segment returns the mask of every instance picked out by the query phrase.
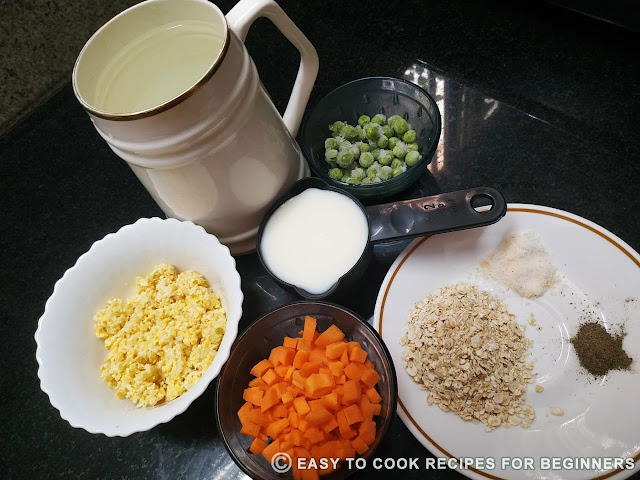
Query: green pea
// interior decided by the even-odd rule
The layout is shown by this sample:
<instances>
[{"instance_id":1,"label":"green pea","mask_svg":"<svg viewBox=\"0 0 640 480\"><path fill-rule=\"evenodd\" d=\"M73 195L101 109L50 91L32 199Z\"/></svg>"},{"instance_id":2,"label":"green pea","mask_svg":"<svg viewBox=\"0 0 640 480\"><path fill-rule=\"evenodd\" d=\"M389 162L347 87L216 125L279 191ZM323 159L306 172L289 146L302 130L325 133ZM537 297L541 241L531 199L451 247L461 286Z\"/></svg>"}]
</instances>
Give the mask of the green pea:
<instances>
[{"instance_id":1,"label":"green pea","mask_svg":"<svg viewBox=\"0 0 640 480\"><path fill-rule=\"evenodd\" d=\"M417 151L411 150L406 154L405 158L405 162L408 167L414 166L415 165L420 161L421 157L421 156Z\"/></svg>"},{"instance_id":2,"label":"green pea","mask_svg":"<svg viewBox=\"0 0 640 480\"><path fill-rule=\"evenodd\" d=\"M393 159L393 154L388 150L381 150L378 158L378 162L382 165L385 166L390 165Z\"/></svg>"},{"instance_id":3,"label":"green pea","mask_svg":"<svg viewBox=\"0 0 640 480\"><path fill-rule=\"evenodd\" d=\"M382 181L383 180L387 180L391 178L393 173L393 169L389 166L383 166L380 170L379 175Z\"/></svg>"},{"instance_id":4,"label":"green pea","mask_svg":"<svg viewBox=\"0 0 640 480\"><path fill-rule=\"evenodd\" d=\"M391 137L389 137L389 139L388 148L392 150L395 147L399 140L397 137L393 136Z\"/></svg>"},{"instance_id":5,"label":"green pea","mask_svg":"<svg viewBox=\"0 0 640 480\"><path fill-rule=\"evenodd\" d=\"M360 166L364 168L368 168L369 167L373 164L375 159L374 159L373 155L369 152L364 152L360 155L359 162Z\"/></svg>"},{"instance_id":6,"label":"green pea","mask_svg":"<svg viewBox=\"0 0 640 480\"><path fill-rule=\"evenodd\" d=\"M328 173L330 178L340 181L343 176L342 170L339 168L331 168Z\"/></svg>"},{"instance_id":7,"label":"green pea","mask_svg":"<svg viewBox=\"0 0 640 480\"><path fill-rule=\"evenodd\" d=\"M404 173L402 169L398 168L392 170L392 176L395 177L396 177Z\"/></svg>"},{"instance_id":8,"label":"green pea","mask_svg":"<svg viewBox=\"0 0 640 480\"><path fill-rule=\"evenodd\" d=\"M396 120L402 118L398 115L391 115L393 116L389 117L387 122L389 126L393 127L393 124Z\"/></svg>"},{"instance_id":9,"label":"green pea","mask_svg":"<svg viewBox=\"0 0 640 480\"><path fill-rule=\"evenodd\" d=\"M375 141L379 138L379 127L372 125L365 129L365 133L367 137L368 138Z\"/></svg>"},{"instance_id":10,"label":"green pea","mask_svg":"<svg viewBox=\"0 0 640 480\"><path fill-rule=\"evenodd\" d=\"M386 122L386 116L383 114L377 114L371 119L371 123L375 123L379 125L384 125Z\"/></svg>"},{"instance_id":11,"label":"green pea","mask_svg":"<svg viewBox=\"0 0 640 480\"><path fill-rule=\"evenodd\" d=\"M381 148L386 148L388 144L388 140L387 136L383 135L379 137L376 143L377 147L383 149Z\"/></svg>"},{"instance_id":12,"label":"green pea","mask_svg":"<svg viewBox=\"0 0 640 480\"><path fill-rule=\"evenodd\" d=\"M350 141L357 140L358 136L358 132L356 128L352 126L347 124L341 129L340 133L345 139Z\"/></svg>"},{"instance_id":13,"label":"green pea","mask_svg":"<svg viewBox=\"0 0 640 480\"><path fill-rule=\"evenodd\" d=\"M338 155L338 150L330 148L325 151L325 159L329 162L334 162Z\"/></svg>"},{"instance_id":14,"label":"green pea","mask_svg":"<svg viewBox=\"0 0 640 480\"><path fill-rule=\"evenodd\" d=\"M353 153L349 150L344 150L346 151L342 151L338 154L336 162L340 167L345 168L349 167L353 162L354 160Z\"/></svg>"},{"instance_id":15,"label":"green pea","mask_svg":"<svg viewBox=\"0 0 640 480\"><path fill-rule=\"evenodd\" d=\"M337 149L338 142L337 142L335 138L331 137L325 140L325 149Z\"/></svg>"},{"instance_id":16,"label":"green pea","mask_svg":"<svg viewBox=\"0 0 640 480\"><path fill-rule=\"evenodd\" d=\"M358 120L358 124L363 127L371 122L371 121L370 117L366 115L361 115Z\"/></svg>"},{"instance_id":17,"label":"green pea","mask_svg":"<svg viewBox=\"0 0 640 480\"><path fill-rule=\"evenodd\" d=\"M340 135L340 133L342 129L345 125L345 123L341 121L337 121L330 125L329 128L333 133L334 138L335 136Z\"/></svg>"},{"instance_id":18,"label":"green pea","mask_svg":"<svg viewBox=\"0 0 640 480\"><path fill-rule=\"evenodd\" d=\"M419 148L418 144L414 142L415 143L411 143L407 144L407 146L408 150L413 151L418 151L419 149Z\"/></svg>"},{"instance_id":19,"label":"green pea","mask_svg":"<svg viewBox=\"0 0 640 480\"><path fill-rule=\"evenodd\" d=\"M359 149L361 153L368 152L369 152L371 148L369 144L367 143L360 143L358 146Z\"/></svg>"},{"instance_id":20,"label":"green pea","mask_svg":"<svg viewBox=\"0 0 640 480\"><path fill-rule=\"evenodd\" d=\"M365 171L361 168L357 168L353 169L351 173L351 177L360 181L364 179L366 175Z\"/></svg>"},{"instance_id":21,"label":"green pea","mask_svg":"<svg viewBox=\"0 0 640 480\"><path fill-rule=\"evenodd\" d=\"M367 176L370 177L374 178L379 174L380 168L379 166L373 165L369 167L366 172Z\"/></svg>"},{"instance_id":22,"label":"green pea","mask_svg":"<svg viewBox=\"0 0 640 480\"><path fill-rule=\"evenodd\" d=\"M392 127L388 125L384 125L381 127L384 135L389 138L390 137L394 136L394 131Z\"/></svg>"},{"instance_id":23,"label":"green pea","mask_svg":"<svg viewBox=\"0 0 640 480\"><path fill-rule=\"evenodd\" d=\"M340 150L344 149L348 149L351 148L352 144L347 140L343 140L338 143L338 146Z\"/></svg>"},{"instance_id":24,"label":"green pea","mask_svg":"<svg viewBox=\"0 0 640 480\"><path fill-rule=\"evenodd\" d=\"M381 149L376 148L371 151L371 152L374 158L375 159L377 160L379 156L380 150Z\"/></svg>"},{"instance_id":25,"label":"green pea","mask_svg":"<svg viewBox=\"0 0 640 480\"><path fill-rule=\"evenodd\" d=\"M396 134L400 137L404 135L409 129L409 125L408 125L407 121L402 118L398 118L393 124L392 126Z\"/></svg>"},{"instance_id":26,"label":"green pea","mask_svg":"<svg viewBox=\"0 0 640 480\"><path fill-rule=\"evenodd\" d=\"M395 169L405 165L405 162L397 158L395 158L390 165L392 169Z\"/></svg>"},{"instance_id":27,"label":"green pea","mask_svg":"<svg viewBox=\"0 0 640 480\"><path fill-rule=\"evenodd\" d=\"M350 177L346 179L346 183L351 184L360 184L361 182L361 180L351 177Z\"/></svg>"},{"instance_id":28,"label":"green pea","mask_svg":"<svg viewBox=\"0 0 640 480\"><path fill-rule=\"evenodd\" d=\"M415 142L416 138L416 134L415 130L411 129L411 130L406 131L402 137L402 140L406 143L411 143Z\"/></svg>"},{"instance_id":29,"label":"green pea","mask_svg":"<svg viewBox=\"0 0 640 480\"><path fill-rule=\"evenodd\" d=\"M349 151L352 152L354 158L356 161L359 157L361 152L357 145L356 146L355 144L350 147Z\"/></svg>"},{"instance_id":30,"label":"green pea","mask_svg":"<svg viewBox=\"0 0 640 480\"><path fill-rule=\"evenodd\" d=\"M393 155L398 158L403 159L404 159L408 151L405 145L397 144L393 149Z\"/></svg>"}]
</instances>

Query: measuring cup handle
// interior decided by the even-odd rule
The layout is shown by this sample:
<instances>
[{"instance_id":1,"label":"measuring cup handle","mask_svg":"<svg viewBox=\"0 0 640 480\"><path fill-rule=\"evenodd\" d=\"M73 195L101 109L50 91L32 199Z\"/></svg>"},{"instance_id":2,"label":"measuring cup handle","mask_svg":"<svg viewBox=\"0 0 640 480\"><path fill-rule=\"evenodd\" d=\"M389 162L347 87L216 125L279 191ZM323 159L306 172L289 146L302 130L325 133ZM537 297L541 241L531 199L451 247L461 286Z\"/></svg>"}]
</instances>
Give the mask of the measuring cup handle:
<instances>
[{"instance_id":1,"label":"measuring cup handle","mask_svg":"<svg viewBox=\"0 0 640 480\"><path fill-rule=\"evenodd\" d=\"M318 72L319 62L316 50L306 37L274 0L240 0L226 16L230 29L244 42L249 29L255 20L261 17L265 17L272 21L280 31L297 49L300 53L300 65L288 104L283 117L284 122L292 136L296 136L312 89Z\"/></svg>"},{"instance_id":2,"label":"measuring cup handle","mask_svg":"<svg viewBox=\"0 0 640 480\"><path fill-rule=\"evenodd\" d=\"M489 187L479 187L470 189L404 201L371 206L365 208L369 220L370 230L370 241L375 242L423 236L489 225L495 223L505 215L507 208L505 200L501 193ZM476 197L484 197L491 200L492 206L490 210L483 212L476 211L472 205L472 200Z\"/></svg>"}]
</instances>

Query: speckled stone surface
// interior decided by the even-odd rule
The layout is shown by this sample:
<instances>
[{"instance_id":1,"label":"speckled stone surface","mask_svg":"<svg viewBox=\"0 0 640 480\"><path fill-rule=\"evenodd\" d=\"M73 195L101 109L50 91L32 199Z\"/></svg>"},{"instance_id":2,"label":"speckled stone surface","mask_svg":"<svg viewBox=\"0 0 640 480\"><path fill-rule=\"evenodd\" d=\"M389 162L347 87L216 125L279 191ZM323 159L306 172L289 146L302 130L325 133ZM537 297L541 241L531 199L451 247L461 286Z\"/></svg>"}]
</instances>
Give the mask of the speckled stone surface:
<instances>
[{"instance_id":1,"label":"speckled stone surface","mask_svg":"<svg viewBox=\"0 0 640 480\"><path fill-rule=\"evenodd\" d=\"M135 0L92 1L84 0L42 0L37 2L14 0L1 0L0 5L0 137L8 130L69 81L75 60L83 45L100 26L120 11L136 3Z\"/></svg>"},{"instance_id":2,"label":"speckled stone surface","mask_svg":"<svg viewBox=\"0 0 640 480\"><path fill-rule=\"evenodd\" d=\"M390 1L365 9L360 2L293 2L282 2L284 9L316 45L322 63L310 106L330 90L351 79L373 75L404 76L419 83L442 102L443 125L441 151L418 183L402 196L427 195L485 184L501 190L508 201L541 204L563 209L585 217L612 231L636 249L640 249L640 202L637 193L640 182L637 101L638 83L632 39L625 34L545 5L531 4L523 13L501 3L468 4L461 1L405 2L401 11ZM0 177L3 207L0 235L2 298L0 305L0 336L2 343L0 386L2 393L0 459L1 477L13 479L68 478L92 479L131 478L241 479L245 477L226 453L215 427L213 384L189 409L169 423L127 438L107 438L71 428L58 414L39 387L33 334L54 284L96 240L139 218L163 214L124 162L116 157L96 132L68 84L0 141ZM259 20L246 40L264 83L279 109L283 111L297 68L297 54L266 20ZM245 298L241 330L267 311L295 300L271 280L254 253L236 258ZM371 317L377 292L387 270L407 241L378 245L361 289L344 304L365 318ZM376 455L383 457L432 457L397 417ZM464 478L454 470L388 472L370 467L353 478ZM227 0L220 5L226 12L233 2Z\"/></svg>"}]
</instances>

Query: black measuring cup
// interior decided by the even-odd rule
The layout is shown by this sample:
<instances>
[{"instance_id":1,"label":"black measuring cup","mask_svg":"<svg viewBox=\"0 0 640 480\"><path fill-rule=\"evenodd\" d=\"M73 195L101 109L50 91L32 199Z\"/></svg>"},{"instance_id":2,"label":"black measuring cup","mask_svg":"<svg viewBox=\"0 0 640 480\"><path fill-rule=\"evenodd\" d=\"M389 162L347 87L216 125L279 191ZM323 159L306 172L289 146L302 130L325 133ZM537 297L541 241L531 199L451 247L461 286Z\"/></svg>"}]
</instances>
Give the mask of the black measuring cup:
<instances>
[{"instance_id":1,"label":"black measuring cup","mask_svg":"<svg viewBox=\"0 0 640 480\"><path fill-rule=\"evenodd\" d=\"M319 178L305 178L297 182L271 205L260 224L256 240L256 247L260 261L269 274L286 290L307 299L317 300L336 296L336 293L345 291L360 278L369 264L374 243L424 236L490 225L497 222L506 214L507 206L502 194L496 190L488 187L479 187L431 196L365 207L352 195L338 188L331 186ZM330 289L320 294L314 294L280 279L270 270L262 258L261 241L264 228L273 214L281 205L309 188L334 191L348 197L360 208L367 218L369 229L369 238L360 258L353 267L339 278ZM491 208L482 212L477 212L471 203L477 198L483 198L491 201Z\"/></svg>"}]
</instances>

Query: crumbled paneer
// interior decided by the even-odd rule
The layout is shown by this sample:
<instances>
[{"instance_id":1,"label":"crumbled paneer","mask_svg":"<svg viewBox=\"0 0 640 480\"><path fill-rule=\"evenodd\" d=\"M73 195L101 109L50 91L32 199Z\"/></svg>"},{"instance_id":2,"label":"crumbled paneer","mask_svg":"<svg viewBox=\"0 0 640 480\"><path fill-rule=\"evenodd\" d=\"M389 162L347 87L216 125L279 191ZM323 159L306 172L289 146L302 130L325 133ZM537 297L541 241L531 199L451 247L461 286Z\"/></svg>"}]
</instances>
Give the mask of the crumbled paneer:
<instances>
[{"instance_id":1,"label":"crumbled paneer","mask_svg":"<svg viewBox=\"0 0 640 480\"><path fill-rule=\"evenodd\" d=\"M407 331L400 341L405 347L402 358L405 370L422 389L430 391L426 401L430 404L436 403L444 412L452 411L465 420L484 424L487 432L501 425L506 427L518 425L527 429L535 418L535 410L525 403L525 394L528 384L534 382L533 362L527 362L531 341L524 336L524 325L518 325L502 301L471 285L459 283L441 288L415 304L409 315Z\"/></svg>"},{"instance_id":2,"label":"crumbled paneer","mask_svg":"<svg viewBox=\"0 0 640 480\"><path fill-rule=\"evenodd\" d=\"M538 385L535 386L535 391L539 393L543 392L544 388L542 387L544 386Z\"/></svg>"},{"instance_id":3,"label":"crumbled paneer","mask_svg":"<svg viewBox=\"0 0 640 480\"><path fill-rule=\"evenodd\" d=\"M137 292L133 298L126 300L113 298L94 316L96 335L104 340L106 347L109 351L101 368L101 376L120 398L129 398L140 407L155 405L175 399L195 384L210 365L216 354L225 331L226 315L219 298L212 290L203 276L191 270L178 274L176 267L166 264L159 264L150 274L136 278Z\"/></svg>"},{"instance_id":4,"label":"crumbled paneer","mask_svg":"<svg viewBox=\"0 0 640 480\"><path fill-rule=\"evenodd\" d=\"M563 416L564 414L564 413L563 409L556 407L550 407L550 412L554 415L559 416Z\"/></svg>"}]
</instances>

